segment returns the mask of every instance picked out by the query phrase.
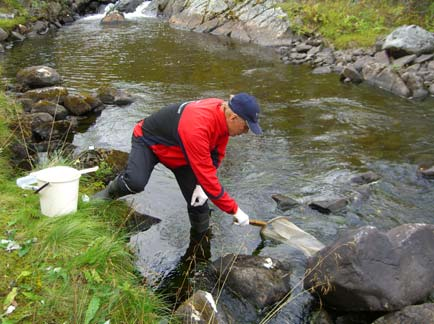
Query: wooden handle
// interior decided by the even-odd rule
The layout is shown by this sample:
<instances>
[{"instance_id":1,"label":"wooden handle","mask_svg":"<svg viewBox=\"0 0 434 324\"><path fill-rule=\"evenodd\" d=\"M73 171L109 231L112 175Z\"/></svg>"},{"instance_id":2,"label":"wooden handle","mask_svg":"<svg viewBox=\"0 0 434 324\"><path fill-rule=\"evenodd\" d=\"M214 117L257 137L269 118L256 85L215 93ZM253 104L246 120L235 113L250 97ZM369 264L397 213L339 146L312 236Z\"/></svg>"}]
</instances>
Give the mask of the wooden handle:
<instances>
[{"instance_id":1,"label":"wooden handle","mask_svg":"<svg viewBox=\"0 0 434 324\"><path fill-rule=\"evenodd\" d=\"M250 218L249 223L250 225L264 227L267 225L267 222L259 220L251 219Z\"/></svg>"}]
</instances>

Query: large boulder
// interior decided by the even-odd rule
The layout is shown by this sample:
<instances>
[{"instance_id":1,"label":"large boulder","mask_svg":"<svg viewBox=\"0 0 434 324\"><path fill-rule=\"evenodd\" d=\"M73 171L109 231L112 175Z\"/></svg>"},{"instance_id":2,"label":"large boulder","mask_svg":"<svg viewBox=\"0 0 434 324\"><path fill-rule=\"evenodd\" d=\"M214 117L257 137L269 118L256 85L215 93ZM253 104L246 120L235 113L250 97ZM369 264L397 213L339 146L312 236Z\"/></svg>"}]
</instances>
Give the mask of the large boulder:
<instances>
[{"instance_id":1,"label":"large boulder","mask_svg":"<svg viewBox=\"0 0 434 324\"><path fill-rule=\"evenodd\" d=\"M277 260L267 257L228 254L224 257L217 260L213 263L217 278L224 280L224 284L228 286L232 292L242 297L256 307L261 309L283 299L290 290L290 277L291 269L286 266Z\"/></svg>"},{"instance_id":2,"label":"large boulder","mask_svg":"<svg viewBox=\"0 0 434 324\"><path fill-rule=\"evenodd\" d=\"M385 233L371 226L366 226L356 230L348 232L333 244L323 249L310 259L304 283L305 287L319 294L326 305L333 308L344 311L387 311L398 310L426 299L433 290L434 282L434 231L434 225L426 224L404 224Z\"/></svg>"},{"instance_id":3,"label":"large boulder","mask_svg":"<svg viewBox=\"0 0 434 324\"><path fill-rule=\"evenodd\" d=\"M60 84L62 80L60 76L55 69L45 66L31 66L33 67L28 67L21 70L17 73L16 78L17 82L21 85L26 86L32 89L35 88L39 88L53 86Z\"/></svg>"},{"instance_id":4,"label":"large boulder","mask_svg":"<svg viewBox=\"0 0 434 324\"><path fill-rule=\"evenodd\" d=\"M434 36L433 34L418 26L414 25L406 25L395 29L392 33L387 36L382 48L386 50L390 53L395 56L400 56L406 54L415 54L430 53L434 52Z\"/></svg>"},{"instance_id":5,"label":"large boulder","mask_svg":"<svg viewBox=\"0 0 434 324\"><path fill-rule=\"evenodd\" d=\"M292 34L290 30L290 25L286 15L277 5L279 1L246 1L242 2L218 0L214 1L200 0L195 0L182 4L182 2L170 0L154 0L147 9L155 14L162 15L169 18L170 24L176 27L195 31L227 36L243 41L255 43L262 45L268 46L288 44L291 42Z\"/></svg>"}]
</instances>

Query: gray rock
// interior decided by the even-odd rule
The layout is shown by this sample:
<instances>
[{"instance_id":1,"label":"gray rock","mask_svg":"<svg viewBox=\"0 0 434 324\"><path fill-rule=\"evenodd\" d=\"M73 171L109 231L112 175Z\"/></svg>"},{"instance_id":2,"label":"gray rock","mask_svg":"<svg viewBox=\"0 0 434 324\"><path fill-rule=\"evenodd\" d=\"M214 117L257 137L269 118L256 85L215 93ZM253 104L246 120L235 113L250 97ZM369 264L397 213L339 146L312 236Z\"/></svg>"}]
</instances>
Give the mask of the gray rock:
<instances>
[{"instance_id":1,"label":"gray rock","mask_svg":"<svg viewBox=\"0 0 434 324\"><path fill-rule=\"evenodd\" d=\"M10 34L11 38L18 41L23 41L27 38L25 36L15 31L12 31Z\"/></svg>"},{"instance_id":2,"label":"gray rock","mask_svg":"<svg viewBox=\"0 0 434 324\"><path fill-rule=\"evenodd\" d=\"M36 102L40 100L48 100L61 104L63 103L64 99L68 94L68 91L66 87L56 86L52 86L54 87L47 87L26 91L22 97L31 99L35 102Z\"/></svg>"},{"instance_id":3,"label":"gray rock","mask_svg":"<svg viewBox=\"0 0 434 324\"><path fill-rule=\"evenodd\" d=\"M72 114L78 116L84 115L92 110L92 107L86 102L86 98L84 96L77 94L72 94L74 95L69 95L65 97L64 104L65 108Z\"/></svg>"},{"instance_id":4,"label":"gray rock","mask_svg":"<svg viewBox=\"0 0 434 324\"><path fill-rule=\"evenodd\" d=\"M49 113L56 120L61 120L65 119L68 114L68 112L65 107L62 106L50 101L45 100L41 100L34 104L31 110L31 113L44 112Z\"/></svg>"},{"instance_id":5,"label":"gray rock","mask_svg":"<svg viewBox=\"0 0 434 324\"><path fill-rule=\"evenodd\" d=\"M261 309L283 299L290 290L290 280L289 276L291 269L287 267L279 261L268 257L229 254L222 258L216 260L213 264L218 278L225 279L225 284L237 295L241 296L246 300L258 308Z\"/></svg>"},{"instance_id":6,"label":"gray rock","mask_svg":"<svg viewBox=\"0 0 434 324\"><path fill-rule=\"evenodd\" d=\"M363 76L366 81L371 84L391 92L397 95L404 97L410 97L411 93L407 86L397 73L390 68L386 68L383 64L377 63L370 63L365 65L362 71Z\"/></svg>"},{"instance_id":7,"label":"gray rock","mask_svg":"<svg viewBox=\"0 0 434 324\"><path fill-rule=\"evenodd\" d=\"M327 214L336 212L344 208L345 208L348 203L347 199L345 198L339 198L337 199L331 199L316 201L309 203L309 207L322 213Z\"/></svg>"},{"instance_id":8,"label":"gray rock","mask_svg":"<svg viewBox=\"0 0 434 324\"><path fill-rule=\"evenodd\" d=\"M354 62L353 67L359 72L361 72L363 67L367 64L375 60L374 59L374 58L370 56L361 56Z\"/></svg>"},{"instance_id":9,"label":"gray rock","mask_svg":"<svg viewBox=\"0 0 434 324\"><path fill-rule=\"evenodd\" d=\"M432 291L434 280L434 225L428 224L405 224L384 233L371 226L366 226L356 230L347 232L334 243L320 251L309 261L308 269L304 283L305 288L313 290L320 295L322 300L327 306L344 311L393 311L424 300Z\"/></svg>"},{"instance_id":10,"label":"gray rock","mask_svg":"<svg viewBox=\"0 0 434 324\"><path fill-rule=\"evenodd\" d=\"M415 59L414 63L422 63L427 61L433 58L434 56L434 54L424 54L422 55L421 55Z\"/></svg>"},{"instance_id":11,"label":"gray rock","mask_svg":"<svg viewBox=\"0 0 434 324\"><path fill-rule=\"evenodd\" d=\"M434 84L432 84L429 86L429 90L428 90L431 95L434 96Z\"/></svg>"},{"instance_id":12,"label":"gray rock","mask_svg":"<svg viewBox=\"0 0 434 324\"><path fill-rule=\"evenodd\" d=\"M321 66L323 67L318 67L313 70L312 69L312 74L328 74L333 72L331 67L329 66Z\"/></svg>"},{"instance_id":13,"label":"gray rock","mask_svg":"<svg viewBox=\"0 0 434 324\"><path fill-rule=\"evenodd\" d=\"M402 78L405 82L408 87L412 92L412 98L415 99L421 100L426 98L429 94L427 90L424 87L423 83L423 79L414 73L412 72L405 72L402 76Z\"/></svg>"},{"instance_id":14,"label":"gray rock","mask_svg":"<svg viewBox=\"0 0 434 324\"><path fill-rule=\"evenodd\" d=\"M143 3L143 0L121 0L117 2L116 6L116 10L127 13L134 12L139 5Z\"/></svg>"},{"instance_id":15,"label":"gray rock","mask_svg":"<svg viewBox=\"0 0 434 324\"><path fill-rule=\"evenodd\" d=\"M361 83L363 80L363 78L359 72L350 64L343 69L342 74L344 78L349 78L352 82L357 83Z\"/></svg>"},{"instance_id":16,"label":"gray rock","mask_svg":"<svg viewBox=\"0 0 434 324\"><path fill-rule=\"evenodd\" d=\"M433 34L418 26L414 25L406 26L399 27L386 37L385 43L382 48L392 53L399 55L403 52L410 54L415 54L430 53L434 52L434 36Z\"/></svg>"},{"instance_id":17,"label":"gray rock","mask_svg":"<svg viewBox=\"0 0 434 324\"><path fill-rule=\"evenodd\" d=\"M301 204L297 201L289 197L285 196L281 194L274 194L273 196L272 194L272 198L277 204L277 208L283 211L285 211L293 208Z\"/></svg>"},{"instance_id":18,"label":"gray rock","mask_svg":"<svg viewBox=\"0 0 434 324\"><path fill-rule=\"evenodd\" d=\"M363 173L356 176L350 179L352 180L349 180L353 183L360 185L371 183L379 180L382 177L371 171L369 171L364 173Z\"/></svg>"},{"instance_id":19,"label":"gray rock","mask_svg":"<svg viewBox=\"0 0 434 324\"><path fill-rule=\"evenodd\" d=\"M396 67L401 68L409 64L415 60L417 56L418 55L413 54L412 55L408 55L397 59L393 60L393 66Z\"/></svg>"},{"instance_id":20,"label":"gray rock","mask_svg":"<svg viewBox=\"0 0 434 324\"><path fill-rule=\"evenodd\" d=\"M396 312L391 313L381 317L373 322L372 324L409 324L434 323L434 303L427 303L420 305L414 305L408 306Z\"/></svg>"},{"instance_id":21,"label":"gray rock","mask_svg":"<svg viewBox=\"0 0 434 324\"><path fill-rule=\"evenodd\" d=\"M62 81L61 77L55 69L45 66L33 66L26 68L22 69L17 73L16 77L17 83L28 87L32 89L35 88L40 88L54 86L60 84Z\"/></svg>"},{"instance_id":22,"label":"gray rock","mask_svg":"<svg viewBox=\"0 0 434 324\"><path fill-rule=\"evenodd\" d=\"M389 56L388 56L386 51L381 51L374 54L374 60L378 63L385 65L388 65L390 63Z\"/></svg>"},{"instance_id":23,"label":"gray rock","mask_svg":"<svg viewBox=\"0 0 434 324\"><path fill-rule=\"evenodd\" d=\"M9 36L9 34L1 28L0 29L0 42L5 41Z\"/></svg>"},{"instance_id":24,"label":"gray rock","mask_svg":"<svg viewBox=\"0 0 434 324\"><path fill-rule=\"evenodd\" d=\"M428 179L434 179L434 166L428 168L422 167L419 168L418 171L422 176Z\"/></svg>"},{"instance_id":25,"label":"gray rock","mask_svg":"<svg viewBox=\"0 0 434 324\"><path fill-rule=\"evenodd\" d=\"M111 11L113 12L109 12L100 22L101 24L106 25L114 25L119 24L125 22L125 18L123 13L116 11Z\"/></svg>"}]
</instances>

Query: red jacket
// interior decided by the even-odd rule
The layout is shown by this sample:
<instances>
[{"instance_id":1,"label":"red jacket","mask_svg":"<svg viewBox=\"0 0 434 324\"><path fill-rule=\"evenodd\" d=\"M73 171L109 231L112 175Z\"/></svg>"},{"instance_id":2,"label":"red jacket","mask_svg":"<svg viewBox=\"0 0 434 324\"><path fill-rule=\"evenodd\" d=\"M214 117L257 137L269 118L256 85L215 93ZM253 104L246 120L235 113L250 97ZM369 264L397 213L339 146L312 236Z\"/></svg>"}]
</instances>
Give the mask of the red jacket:
<instances>
[{"instance_id":1,"label":"red jacket","mask_svg":"<svg viewBox=\"0 0 434 324\"><path fill-rule=\"evenodd\" d=\"M191 167L198 181L212 202L223 211L233 215L238 209L237 204L222 187L217 176L217 169L225 155L226 148L229 138L228 130L224 113L220 108L223 100L215 98L210 98L178 105L173 105L166 107L150 116L137 124L134 130L134 137L143 136L144 140L164 165L171 169L187 165Z\"/></svg>"}]
</instances>

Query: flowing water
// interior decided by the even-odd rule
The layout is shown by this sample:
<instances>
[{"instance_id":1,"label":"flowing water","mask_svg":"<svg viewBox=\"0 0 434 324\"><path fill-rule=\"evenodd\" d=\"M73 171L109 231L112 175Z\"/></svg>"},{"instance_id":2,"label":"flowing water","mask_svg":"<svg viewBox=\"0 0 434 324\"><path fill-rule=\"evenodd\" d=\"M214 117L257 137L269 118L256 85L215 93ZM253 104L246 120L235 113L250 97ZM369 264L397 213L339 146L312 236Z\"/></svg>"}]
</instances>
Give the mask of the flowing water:
<instances>
[{"instance_id":1,"label":"flowing water","mask_svg":"<svg viewBox=\"0 0 434 324\"><path fill-rule=\"evenodd\" d=\"M132 129L135 122L169 103L206 97L227 98L229 94L245 91L257 96L262 109L261 124L265 134L259 137L249 134L231 139L225 160L218 173L224 186L251 217L266 220L282 215L271 198L272 194L280 193L298 200L302 206L284 213L296 224L327 244L334 240L340 231L369 224L385 230L401 224L415 222L433 223L433 204L434 182L419 177L416 171L420 163L434 164L434 106L432 98L422 102L411 102L366 85L348 85L340 83L336 74L313 76L308 66L290 66L282 64L274 50L238 43L229 39L173 29L165 22L152 17L128 16L128 23L114 27L106 27L99 24L100 15L80 20L53 33L27 40L11 49L0 59L7 78L12 82L17 71L24 67L43 64L55 68L63 77L65 86L73 92L93 91L105 84L112 84L137 96L137 101L126 107L108 106L87 130L75 135L74 144L85 150L89 145L128 151ZM169 171L159 167L152 183L143 194L134 196L134 200L142 209L165 220L154 228L156 240L152 241L148 236L134 236L142 266L149 263L149 252L157 259L154 270L164 269L163 260L170 259L167 271L178 261L188 245L188 221L185 204ZM215 210L212 220L211 259L226 253L252 253L261 243L257 228L233 226L228 215ZM327 215L311 210L307 205L311 200L355 195L359 198L337 213ZM381 180L363 189L348 183L352 176L370 170L381 176Z\"/></svg>"}]
</instances>

